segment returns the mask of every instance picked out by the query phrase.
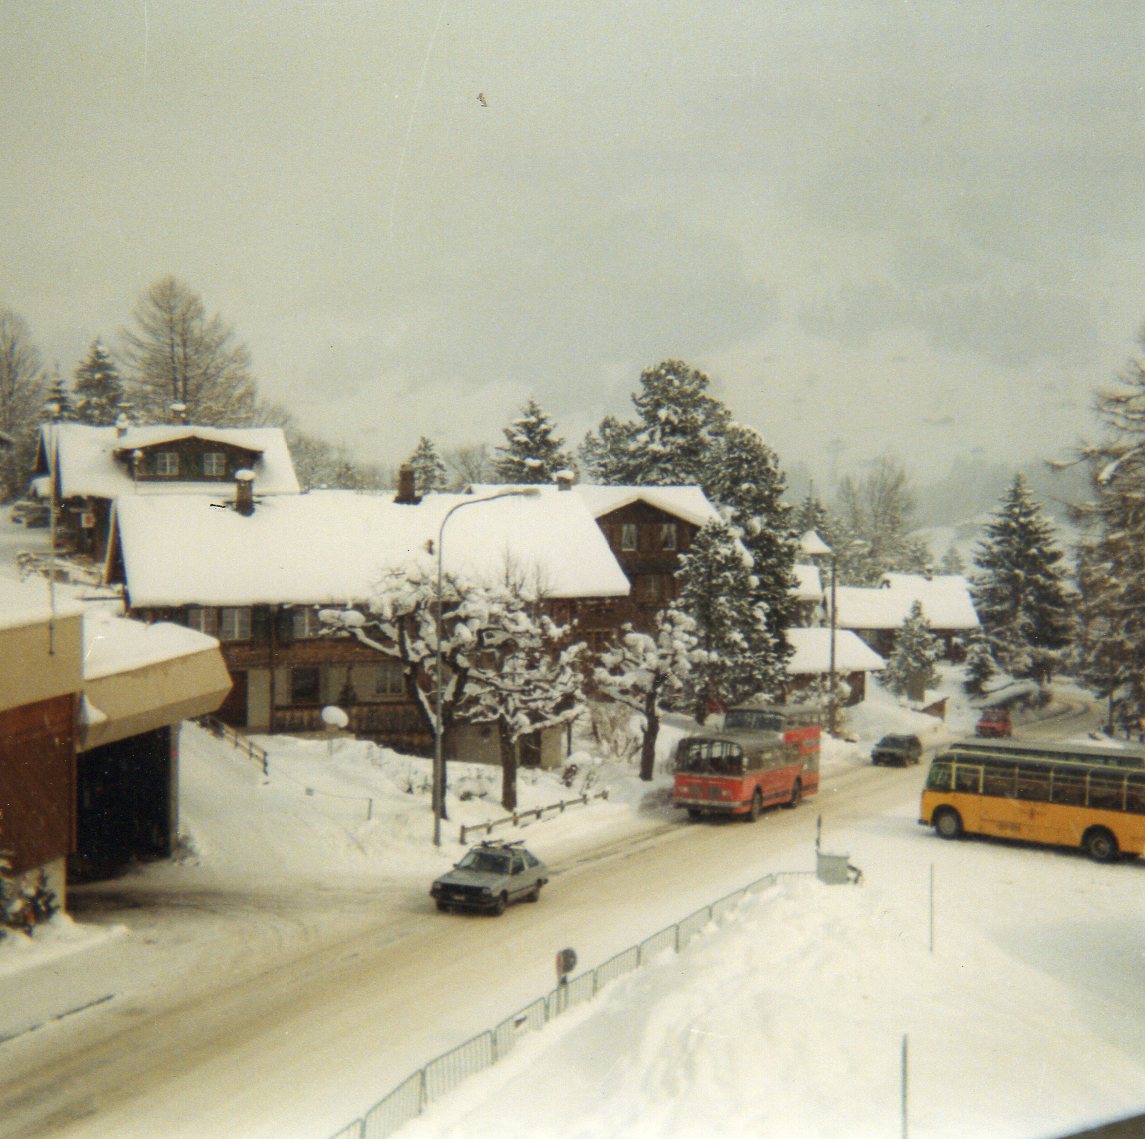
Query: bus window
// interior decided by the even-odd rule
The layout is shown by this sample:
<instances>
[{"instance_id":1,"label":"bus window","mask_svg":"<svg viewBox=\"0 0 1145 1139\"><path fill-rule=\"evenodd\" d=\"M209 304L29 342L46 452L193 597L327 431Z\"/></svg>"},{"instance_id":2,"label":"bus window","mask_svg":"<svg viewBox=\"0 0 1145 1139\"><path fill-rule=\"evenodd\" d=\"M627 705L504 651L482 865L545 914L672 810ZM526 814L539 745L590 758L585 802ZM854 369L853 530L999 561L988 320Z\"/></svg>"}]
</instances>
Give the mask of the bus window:
<instances>
[{"instance_id":1,"label":"bus window","mask_svg":"<svg viewBox=\"0 0 1145 1139\"><path fill-rule=\"evenodd\" d=\"M983 793L988 796L1013 798L1016 794L1016 769L1007 767L985 767L983 771Z\"/></svg>"},{"instance_id":2,"label":"bus window","mask_svg":"<svg viewBox=\"0 0 1145 1139\"><path fill-rule=\"evenodd\" d=\"M1089 800L1088 805L1092 808L1120 809L1122 805L1124 782L1121 778L1095 773L1090 775Z\"/></svg>"},{"instance_id":3,"label":"bus window","mask_svg":"<svg viewBox=\"0 0 1145 1139\"><path fill-rule=\"evenodd\" d=\"M784 718L781 714L751 709L731 709L725 714L724 727L725 731L761 731L780 732L784 730Z\"/></svg>"},{"instance_id":4,"label":"bus window","mask_svg":"<svg viewBox=\"0 0 1145 1139\"><path fill-rule=\"evenodd\" d=\"M1051 801L1056 804L1075 806L1084 805L1086 796L1086 781L1084 773L1059 770L1053 773L1051 785Z\"/></svg>"},{"instance_id":5,"label":"bus window","mask_svg":"<svg viewBox=\"0 0 1145 1139\"><path fill-rule=\"evenodd\" d=\"M1134 813L1145 814L1145 781L1137 779L1127 780L1126 795L1126 810Z\"/></svg>"},{"instance_id":6,"label":"bus window","mask_svg":"<svg viewBox=\"0 0 1145 1139\"><path fill-rule=\"evenodd\" d=\"M955 791L967 792L976 794L980 792L980 784L982 771L981 767L962 764L956 764L954 768L954 787Z\"/></svg>"},{"instance_id":7,"label":"bus window","mask_svg":"<svg viewBox=\"0 0 1145 1139\"><path fill-rule=\"evenodd\" d=\"M1017 798L1027 801L1049 801L1049 773L1045 768L1037 766L1020 765L1017 770Z\"/></svg>"}]
</instances>

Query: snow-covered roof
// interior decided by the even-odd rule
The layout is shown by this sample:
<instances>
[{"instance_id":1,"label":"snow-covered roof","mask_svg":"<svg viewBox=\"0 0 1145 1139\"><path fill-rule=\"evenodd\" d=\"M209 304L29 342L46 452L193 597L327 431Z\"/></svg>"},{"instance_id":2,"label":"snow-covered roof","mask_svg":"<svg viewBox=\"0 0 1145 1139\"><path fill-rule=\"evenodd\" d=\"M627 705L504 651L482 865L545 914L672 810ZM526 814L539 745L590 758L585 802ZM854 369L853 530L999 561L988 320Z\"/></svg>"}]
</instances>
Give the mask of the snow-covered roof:
<instances>
[{"instance_id":1,"label":"snow-covered roof","mask_svg":"<svg viewBox=\"0 0 1145 1139\"><path fill-rule=\"evenodd\" d=\"M282 428L224 428L188 425L130 427L121 435L116 427L65 423L41 426L40 450L50 467L59 454L60 492L63 497L88 496L112 499L126 494L153 495L224 493L231 488L230 482L210 483L176 480L133 480L126 465L114 456L118 453L191 438L243 448L255 453L256 494L298 494L300 489Z\"/></svg>"},{"instance_id":2,"label":"snow-covered roof","mask_svg":"<svg viewBox=\"0 0 1145 1139\"><path fill-rule=\"evenodd\" d=\"M823 590L819 568L813 565L797 564L793 568L797 583L793 592L799 601L820 601L823 596Z\"/></svg>"},{"instance_id":3,"label":"snow-covered roof","mask_svg":"<svg viewBox=\"0 0 1145 1139\"><path fill-rule=\"evenodd\" d=\"M291 604L336 604L368 600L385 570L437 564L427 545L436 543L447 512L455 509L443 534L442 561L445 571L488 582L503 580L507 571L551 598L627 596L630 586L602 533L580 496L557 492L529 497L512 497L476 504L488 495L432 494L416 505L397 505L391 498L347 492L329 491L270 497L258 503L251 517L213 505L210 497L125 496L115 503L128 589L132 606Z\"/></svg>"},{"instance_id":4,"label":"snow-covered roof","mask_svg":"<svg viewBox=\"0 0 1145 1139\"><path fill-rule=\"evenodd\" d=\"M831 653L831 630L827 628L793 628L786 631L786 638L795 651L787 663L788 675L826 674L830 671ZM848 629L836 629L835 634L835 667L837 673L880 671L886 667L885 660Z\"/></svg>"},{"instance_id":5,"label":"snow-covered roof","mask_svg":"<svg viewBox=\"0 0 1145 1139\"><path fill-rule=\"evenodd\" d=\"M74 617L83 613L83 607L77 602L61 598L52 606L48 585L43 578L37 576L28 580L0 577L0 629L20 628L45 623L56 617Z\"/></svg>"},{"instance_id":6,"label":"snow-covered roof","mask_svg":"<svg viewBox=\"0 0 1145 1139\"><path fill-rule=\"evenodd\" d=\"M720 516L699 486L620 486L574 483L566 491L554 484L540 484L536 489L546 495L571 493L582 499L594 518L598 519L634 502L642 501L667 513L700 527ZM502 484L477 484L472 488L475 493L486 494L505 489Z\"/></svg>"},{"instance_id":7,"label":"snow-covered roof","mask_svg":"<svg viewBox=\"0 0 1145 1139\"><path fill-rule=\"evenodd\" d=\"M840 627L854 629L889 629L899 627L908 616L915 600L921 603L924 615L932 628L939 630L975 629L980 623L972 601L968 580L961 575L940 575L929 579L921 575L887 574L879 588L837 587L838 623Z\"/></svg>"},{"instance_id":8,"label":"snow-covered roof","mask_svg":"<svg viewBox=\"0 0 1145 1139\"><path fill-rule=\"evenodd\" d=\"M607 486L591 484L576 484L570 489L583 499L594 517L598 519L634 502L641 501L699 527L719 518L718 513L699 486L650 487L638 486Z\"/></svg>"},{"instance_id":9,"label":"snow-covered roof","mask_svg":"<svg viewBox=\"0 0 1145 1139\"><path fill-rule=\"evenodd\" d=\"M83 678L87 681L134 670L217 648L218 643L215 638L182 626L164 622L149 624L90 606L84 609L83 632Z\"/></svg>"}]
</instances>

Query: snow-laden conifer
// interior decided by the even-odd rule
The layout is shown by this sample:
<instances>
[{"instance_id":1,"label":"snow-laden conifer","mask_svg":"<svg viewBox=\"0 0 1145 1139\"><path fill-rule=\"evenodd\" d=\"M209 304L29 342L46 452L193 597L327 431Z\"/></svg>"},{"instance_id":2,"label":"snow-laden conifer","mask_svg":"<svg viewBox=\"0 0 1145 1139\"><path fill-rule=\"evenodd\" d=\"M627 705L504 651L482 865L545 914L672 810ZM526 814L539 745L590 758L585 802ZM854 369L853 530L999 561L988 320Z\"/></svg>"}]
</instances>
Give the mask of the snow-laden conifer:
<instances>
[{"instance_id":1,"label":"snow-laden conifer","mask_svg":"<svg viewBox=\"0 0 1145 1139\"><path fill-rule=\"evenodd\" d=\"M916 600L898 632L894 650L884 671L878 674L878 682L898 697L922 703L927 689L936 686L939 680L936 664L941 654L941 642L933 633L920 603Z\"/></svg>"},{"instance_id":2,"label":"snow-laden conifer","mask_svg":"<svg viewBox=\"0 0 1145 1139\"><path fill-rule=\"evenodd\" d=\"M977 570L971 582L975 606L993 657L1001 669L1011 675L1047 683L1060 665L1071 634L1071 599L1067 589L1063 552L1057 545L1053 525L1033 497L1024 478L1019 474L984 530L984 537L975 550L974 559Z\"/></svg>"},{"instance_id":3,"label":"snow-laden conifer","mask_svg":"<svg viewBox=\"0 0 1145 1139\"><path fill-rule=\"evenodd\" d=\"M519 415L503 431L506 441L505 445L497 448L493 474L499 482L513 484L546 484L552 482L556 474L571 467L573 457L565 447L563 439L557 436L554 422L535 400L530 399Z\"/></svg>"},{"instance_id":4,"label":"snow-laden conifer","mask_svg":"<svg viewBox=\"0 0 1145 1139\"><path fill-rule=\"evenodd\" d=\"M692 670L690 682L692 707L696 719L702 722L713 707L725 706L756 694L780 695L786 680L782 652L768 627L766 607L756 597L758 581L753 571L752 558L732 527L723 519L707 523L697 535L689 552L681 555L679 608L694 619L698 645L705 656Z\"/></svg>"},{"instance_id":5,"label":"snow-laden conifer","mask_svg":"<svg viewBox=\"0 0 1145 1139\"><path fill-rule=\"evenodd\" d=\"M101 340L96 339L90 346L86 357L74 372L74 382L77 419L81 422L94 425L107 426L114 424L121 413L121 406L124 401L124 385L117 366Z\"/></svg>"},{"instance_id":6,"label":"snow-laden conifer","mask_svg":"<svg viewBox=\"0 0 1145 1139\"><path fill-rule=\"evenodd\" d=\"M447 471L444 463L439 456L435 445L431 439L424 435L419 438L418 444L409 460L413 472L415 492L420 496L444 490L447 482Z\"/></svg>"}]
</instances>

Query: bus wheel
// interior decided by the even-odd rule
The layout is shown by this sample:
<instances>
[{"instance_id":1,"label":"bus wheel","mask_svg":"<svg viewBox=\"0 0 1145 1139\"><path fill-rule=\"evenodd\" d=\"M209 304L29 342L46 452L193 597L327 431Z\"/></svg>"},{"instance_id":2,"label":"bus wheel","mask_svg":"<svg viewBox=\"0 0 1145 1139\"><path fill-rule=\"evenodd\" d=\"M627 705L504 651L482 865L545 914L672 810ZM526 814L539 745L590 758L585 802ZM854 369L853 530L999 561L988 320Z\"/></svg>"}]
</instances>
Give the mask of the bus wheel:
<instances>
[{"instance_id":1,"label":"bus wheel","mask_svg":"<svg viewBox=\"0 0 1145 1139\"><path fill-rule=\"evenodd\" d=\"M955 839L961 836L963 832L963 825L960 815L953 809L945 808L936 812L933 818L933 824L938 835L945 839Z\"/></svg>"},{"instance_id":2,"label":"bus wheel","mask_svg":"<svg viewBox=\"0 0 1145 1139\"><path fill-rule=\"evenodd\" d=\"M1087 831L1082 842L1082 847L1089 856L1096 861L1107 862L1115 860L1119 852L1118 844L1112 833L1105 829L1098 827Z\"/></svg>"},{"instance_id":3,"label":"bus wheel","mask_svg":"<svg viewBox=\"0 0 1145 1139\"><path fill-rule=\"evenodd\" d=\"M755 822L759 818L762 811L762 798L760 790L757 788L754 792L749 811L746 817L750 822Z\"/></svg>"},{"instance_id":4,"label":"bus wheel","mask_svg":"<svg viewBox=\"0 0 1145 1139\"><path fill-rule=\"evenodd\" d=\"M789 800L785 805L789 808L794 808L798 806L802 799L802 781L797 779L792 786L791 796Z\"/></svg>"}]
</instances>

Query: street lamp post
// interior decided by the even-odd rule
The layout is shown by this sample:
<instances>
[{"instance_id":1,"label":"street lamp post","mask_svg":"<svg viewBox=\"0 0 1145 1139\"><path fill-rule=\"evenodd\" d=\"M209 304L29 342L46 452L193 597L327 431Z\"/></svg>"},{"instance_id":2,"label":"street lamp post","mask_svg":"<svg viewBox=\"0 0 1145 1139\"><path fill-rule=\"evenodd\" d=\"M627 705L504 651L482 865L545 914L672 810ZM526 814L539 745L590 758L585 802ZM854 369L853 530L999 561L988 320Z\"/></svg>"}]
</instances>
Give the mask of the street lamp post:
<instances>
[{"instance_id":1,"label":"street lamp post","mask_svg":"<svg viewBox=\"0 0 1145 1139\"><path fill-rule=\"evenodd\" d=\"M541 494L538 486L523 486L505 489L479 498L468 498L453 505L444 515L439 527L436 549L435 680L435 726L432 801L434 820L434 846L441 846L441 824L444 813L444 795L445 791L443 741L444 729L442 720L443 686L442 682L443 662L442 646L443 634L443 542L446 525L452 516L461 508L509 497L531 497Z\"/></svg>"}]
</instances>

